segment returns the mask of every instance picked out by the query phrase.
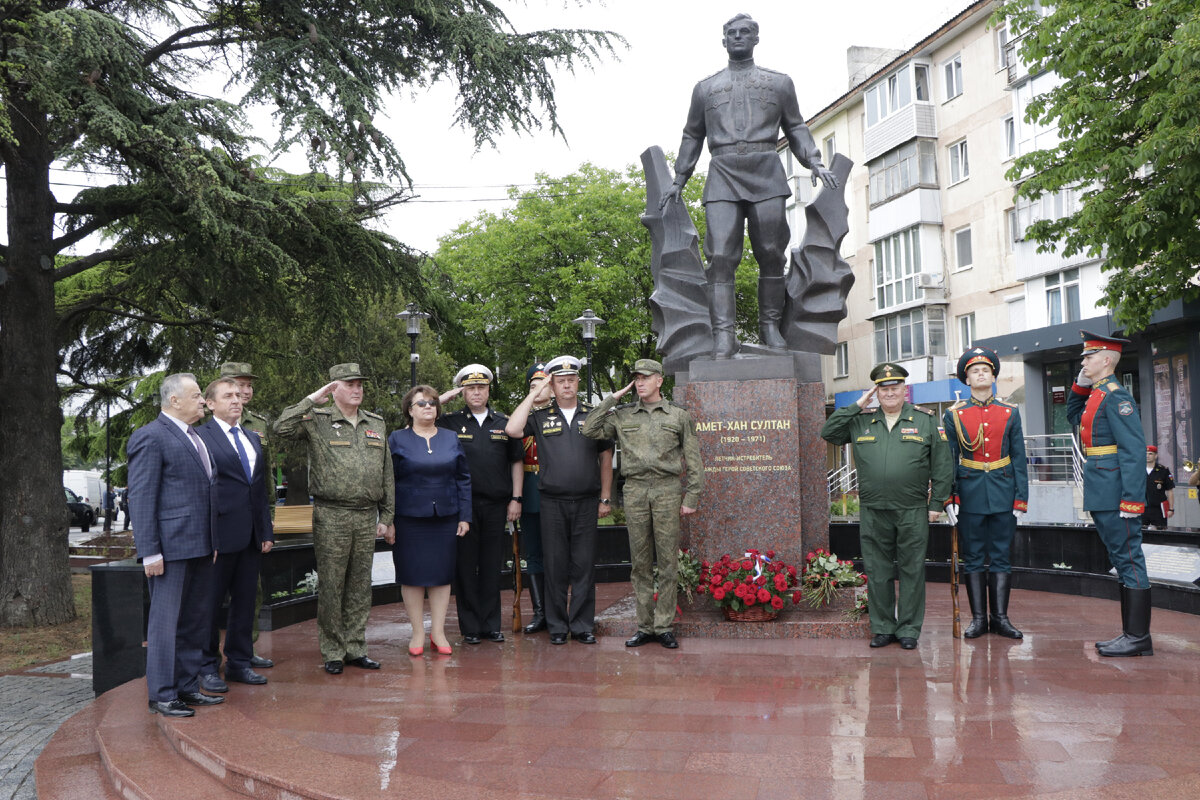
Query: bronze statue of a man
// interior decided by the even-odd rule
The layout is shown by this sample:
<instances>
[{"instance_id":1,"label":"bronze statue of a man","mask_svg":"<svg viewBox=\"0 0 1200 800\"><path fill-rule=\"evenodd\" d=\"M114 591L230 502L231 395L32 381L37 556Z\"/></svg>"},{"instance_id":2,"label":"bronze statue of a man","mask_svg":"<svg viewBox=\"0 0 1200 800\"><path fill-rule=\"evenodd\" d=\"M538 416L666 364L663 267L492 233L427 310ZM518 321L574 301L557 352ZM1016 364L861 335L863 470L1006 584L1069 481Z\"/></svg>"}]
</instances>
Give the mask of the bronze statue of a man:
<instances>
[{"instance_id":1,"label":"bronze statue of a man","mask_svg":"<svg viewBox=\"0 0 1200 800\"><path fill-rule=\"evenodd\" d=\"M811 170L814 187L819 178L827 188L837 188L838 178L822 164L821 155L801 115L793 82L784 74L759 67L753 62L753 51L758 42L759 23L741 13L723 25L723 44L729 55L728 67L699 82L693 90L688 116L675 165L675 179L659 205L680 199L707 137L711 160L703 197L707 226L703 250L707 259L715 358L730 358L740 349L735 330L735 270L741 259L747 221L752 249L759 266L759 331L762 344L771 349L787 349L780 328L786 293L784 267L789 239L785 202L790 190L775 146L781 129L798 161Z\"/></svg>"}]
</instances>

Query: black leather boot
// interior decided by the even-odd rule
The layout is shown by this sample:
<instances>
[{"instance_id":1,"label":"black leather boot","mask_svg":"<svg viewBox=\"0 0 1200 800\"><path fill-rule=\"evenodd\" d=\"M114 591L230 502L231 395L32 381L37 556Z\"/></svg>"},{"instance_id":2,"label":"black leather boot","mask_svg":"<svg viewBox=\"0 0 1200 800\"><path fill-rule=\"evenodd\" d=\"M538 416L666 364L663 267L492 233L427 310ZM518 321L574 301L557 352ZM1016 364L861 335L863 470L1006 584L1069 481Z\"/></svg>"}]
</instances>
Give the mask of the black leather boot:
<instances>
[{"instance_id":1,"label":"black leather boot","mask_svg":"<svg viewBox=\"0 0 1200 800\"><path fill-rule=\"evenodd\" d=\"M547 628L544 613L543 601L544 591L544 575L540 573L526 575L530 599L533 609L533 613L530 623L522 629L525 634L532 634Z\"/></svg>"},{"instance_id":2,"label":"black leather boot","mask_svg":"<svg viewBox=\"0 0 1200 800\"><path fill-rule=\"evenodd\" d=\"M1124 636L1124 631L1128 629L1129 624L1127 587L1119 583L1120 596L1122 633L1112 639L1103 641L1099 641L1095 643L1095 647L1099 649L1112 646L1118 643Z\"/></svg>"},{"instance_id":3,"label":"black leather boot","mask_svg":"<svg viewBox=\"0 0 1200 800\"><path fill-rule=\"evenodd\" d=\"M963 632L963 638L972 639L977 638L988 631L987 608L987 595L986 574L981 572L963 574L962 581L966 588L972 617L971 622Z\"/></svg>"},{"instance_id":4,"label":"black leather boot","mask_svg":"<svg viewBox=\"0 0 1200 800\"><path fill-rule=\"evenodd\" d=\"M1007 615L1011 583L1011 573L996 573L988 572L987 577L990 616L989 627L991 632L1012 639L1019 639L1024 638L1022 632L1011 625Z\"/></svg>"},{"instance_id":5,"label":"black leather boot","mask_svg":"<svg viewBox=\"0 0 1200 800\"><path fill-rule=\"evenodd\" d=\"M1128 622L1125 627L1125 633L1113 645L1100 648L1099 652L1103 657L1153 656L1153 651L1150 633L1151 601L1151 588L1142 589L1127 587Z\"/></svg>"},{"instance_id":6,"label":"black leather boot","mask_svg":"<svg viewBox=\"0 0 1200 800\"><path fill-rule=\"evenodd\" d=\"M758 282L759 302L759 334L761 343L767 348L785 350L787 345L781 333L782 318L786 295L786 286L784 277L760 277Z\"/></svg>"},{"instance_id":7,"label":"black leather boot","mask_svg":"<svg viewBox=\"0 0 1200 800\"><path fill-rule=\"evenodd\" d=\"M741 349L736 334L736 289L734 283L714 283L709 286L711 293L711 303L710 314L713 330L714 340L713 359L727 359L732 357Z\"/></svg>"}]
</instances>

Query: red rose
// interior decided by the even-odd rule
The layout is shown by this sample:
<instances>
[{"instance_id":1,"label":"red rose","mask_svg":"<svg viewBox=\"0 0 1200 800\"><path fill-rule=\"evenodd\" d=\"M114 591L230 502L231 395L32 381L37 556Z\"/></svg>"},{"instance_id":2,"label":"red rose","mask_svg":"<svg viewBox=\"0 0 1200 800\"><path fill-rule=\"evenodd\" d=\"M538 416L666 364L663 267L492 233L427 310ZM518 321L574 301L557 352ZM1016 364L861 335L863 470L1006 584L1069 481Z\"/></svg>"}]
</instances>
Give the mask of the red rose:
<instances>
[{"instance_id":1,"label":"red rose","mask_svg":"<svg viewBox=\"0 0 1200 800\"><path fill-rule=\"evenodd\" d=\"M771 594L768 590L764 588L759 588L756 595L758 601L764 603L768 602L771 598Z\"/></svg>"},{"instance_id":2,"label":"red rose","mask_svg":"<svg viewBox=\"0 0 1200 800\"><path fill-rule=\"evenodd\" d=\"M726 581L723 585L724 590L727 592L732 591L736 584L732 581Z\"/></svg>"},{"instance_id":3,"label":"red rose","mask_svg":"<svg viewBox=\"0 0 1200 800\"><path fill-rule=\"evenodd\" d=\"M811 561L816 559L816 554L812 552L809 552L807 556L807 560Z\"/></svg>"},{"instance_id":4,"label":"red rose","mask_svg":"<svg viewBox=\"0 0 1200 800\"><path fill-rule=\"evenodd\" d=\"M734 588L734 594L739 598L744 598L746 587L740 584Z\"/></svg>"},{"instance_id":5,"label":"red rose","mask_svg":"<svg viewBox=\"0 0 1200 800\"><path fill-rule=\"evenodd\" d=\"M802 598L802 592L797 590L793 592L792 596L792 600L793 604L799 604Z\"/></svg>"},{"instance_id":6,"label":"red rose","mask_svg":"<svg viewBox=\"0 0 1200 800\"><path fill-rule=\"evenodd\" d=\"M823 548L818 548L816 552L820 555L825 555L825 552Z\"/></svg>"},{"instance_id":7,"label":"red rose","mask_svg":"<svg viewBox=\"0 0 1200 800\"><path fill-rule=\"evenodd\" d=\"M753 568L753 562L748 559L742 561L741 568L745 570L749 570Z\"/></svg>"},{"instance_id":8,"label":"red rose","mask_svg":"<svg viewBox=\"0 0 1200 800\"><path fill-rule=\"evenodd\" d=\"M755 584L758 586L764 586L767 582L767 578L765 575L761 575L755 579Z\"/></svg>"},{"instance_id":9,"label":"red rose","mask_svg":"<svg viewBox=\"0 0 1200 800\"><path fill-rule=\"evenodd\" d=\"M718 588L713 591L712 595L714 600L719 601L723 600L725 597L725 593L723 589Z\"/></svg>"},{"instance_id":10,"label":"red rose","mask_svg":"<svg viewBox=\"0 0 1200 800\"><path fill-rule=\"evenodd\" d=\"M703 594L708 592L708 584L701 584L697 586L697 593Z\"/></svg>"},{"instance_id":11,"label":"red rose","mask_svg":"<svg viewBox=\"0 0 1200 800\"><path fill-rule=\"evenodd\" d=\"M784 604L782 598L778 597L773 597L770 602L772 607L777 610L783 609Z\"/></svg>"},{"instance_id":12,"label":"red rose","mask_svg":"<svg viewBox=\"0 0 1200 800\"><path fill-rule=\"evenodd\" d=\"M788 566L788 573L790 577L795 578L797 575L797 569L793 566Z\"/></svg>"},{"instance_id":13,"label":"red rose","mask_svg":"<svg viewBox=\"0 0 1200 800\"><path fill-rule=\"evenodd\" d=\"M750 607L755 605L755 599L753 595L748 596L744 597L743 601L746 607Z\"/></svg>"},{"instance_id":14,"label":"red rose","mask_svg":"<svg viewBox=\"0 0 1200 800\"><path fill-rule=\"evenodd\" d=\"M774 584L777 589L781 591L785 590L787 587L787 582L786 578L782 575L776 575L775 579Z\"/></svg>"},{"instance_id":15,"label":"red rose","mask_svg":"<svg viewBox=\"0 0 1200 800\"><path fill-rule=\"evenodd\" d=\"M767 550L766 554L768 558L774 559L776 555L775 551L771 550Z\"/></svg>"}]
</instances>

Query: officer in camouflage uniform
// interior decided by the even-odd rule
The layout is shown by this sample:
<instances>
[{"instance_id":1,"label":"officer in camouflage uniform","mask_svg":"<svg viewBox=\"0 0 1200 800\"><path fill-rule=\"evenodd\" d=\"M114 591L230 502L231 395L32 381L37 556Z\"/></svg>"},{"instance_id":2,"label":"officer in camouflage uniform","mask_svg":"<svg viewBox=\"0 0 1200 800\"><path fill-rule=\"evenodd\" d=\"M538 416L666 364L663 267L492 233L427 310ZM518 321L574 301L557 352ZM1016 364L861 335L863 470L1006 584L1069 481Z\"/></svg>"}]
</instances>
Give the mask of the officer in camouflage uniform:
<instances>
[{"instance_id":1,"label":"officer in camouflage uniform","mask_svg":"<svg viewBox=\"0 0 1200 800\"><path fill-rule=\"evenodd\" d=\"M871 647L882 647L898 640L904 649L916 649L925 612L925 560L930 522L935 521L948 501L953 473L950 451L933 412L905 401L906 369L894 363L878 364L869 375L876 385L855 403L836 410L825 423L820 436L834 445L852 444L860 489L860 545L868 580L869 612L872 634ZM880 408L870 413L863 409L878 392ZM894 583L898 571L900 586L898 604Z\"/></svg>"},{"instance_id":2,"label":"officer in camouflage uniform","mask_svg":"<svg viewBox=\"0 0 1200 800\"><path fill-rule=\"evenodd\" d=\"M638 359L633 366L634 381L602 401L585 422L580 432L592 439L617 439L621 448L621 472L625 476L624 501L632 561L631 580L635 592L638 630L625 644L633 648L657 639L666 649L679 647L671 628L675 617L676 603L680 516L695 513L703 487L703 469L694 424L687 409L662 397L663 367L657 360ZM634 388L639 400L617 406L619 399ZM658 600L654 601L653 565L658 561ZM681 460L686 463L687 482L686 491L680 488Z\"/></svg>"},{"instance_id":3,"label":"officer in camouflage uniform","mask_svg":"<svg viewBox=\"0 0 1200 800\"><path fill-rule=\"evenodd\" d=\"M341 674L344 663L367 669L378 669L380 664L367 656L365 630L372 599L371 576L375 538L382 535L389 544L394 542L394 484L392 460L386 444L388 434L382 417L361 409L364 378L357 363L345 363L329 368L331 382L283 412L272 428L279 437L306 440L310 465L310 486L314 498L313 531L319 581L318 598L319 644L327 674ZM328 408L315 408L332 395L335 404Z\"/></svg>"},{"instance_id":4,"label":"officer in camouflage uniform","mask_svg":"<svg viewBox=\"0 0 1200 800\"><path fill-rule=\"evenodd\" d=\"M1095 644L1102 657L1153 656L1150 632L1151 590L1142 545L1142 515L1146 506L1145 437L1137 407L1132 395L1114 375L1124 345L1130 344L1130 340L1080 331L1084 342L1081 369L1067 398L1067 420L1079 428L1080 443L1086 459L1083 478L1084 510L1090 513L1119 579L1123 633L1119 636Z\"/></svg>"},{"instance_id":5,"label":"officer in camouflage uniform","mask_svg":"<svg viewBox=\"0 0 1200 800\"><path fill-rule=\"evenodd\" d=\"M237 383L243 406L243 412L239 425L243 430L252 431L259 435L266 466L267 482L269 494L268 500L271 514L273 519L276 500L276 478L274 458L268 435L271 429L271 424L267 417L249 410L249 404L253 397L253 381L258 377L253 374L251 364L247 362L224 362L220 368L220 378L233 378ZM256 642L259 634L258 620L263 598L263 587L261 575L256 590L252 632L252 641ZM253 652L250 664L251 669L261 669L274 667L273 659L264 658Z\"/></svg>"}]
</instances>

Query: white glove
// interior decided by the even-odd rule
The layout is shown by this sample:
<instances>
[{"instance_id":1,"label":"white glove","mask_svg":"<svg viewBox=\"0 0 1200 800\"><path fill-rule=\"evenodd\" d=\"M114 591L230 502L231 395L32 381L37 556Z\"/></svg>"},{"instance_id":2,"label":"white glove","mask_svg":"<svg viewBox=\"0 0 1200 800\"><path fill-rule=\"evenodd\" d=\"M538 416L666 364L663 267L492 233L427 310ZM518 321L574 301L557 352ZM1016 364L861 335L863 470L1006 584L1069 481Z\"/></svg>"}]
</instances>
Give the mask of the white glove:
<instances>
[{"instance_id":1,"label":"white glove","mask_svg":"<svg viewBox=\"0 0 1200 800\"><path fill-rule=\"evenodd\" d=\"M1082 367L1075 380L1075 383L1079 386L1085 388L1093 386L1093 380L1085 376Z\"/></svg>"},{"instance_id":2,"label":"white glove","mask_svg":"<svg viewBox=\"0 0 1200 800\"><path fill-rule=\"evenodd\" d=\"M1020 510L1014 509L1012 513L1018 521L1024 516L1026 512Z\"/></svg>"},{"instance_id":3,"label":"white glove","mask_svg":"<svg viewBox=\"0 0 1200 800\"><path fill-rule=\"evenodd\" d=\"M1126 519L1133 519L1141 517L1143 515L1135 513L1124 511L1120 511L1119 514L1121 518Z\"/></svg>"},{"instance_id":4,"label":"white glove","mask_svg":"<svg viewBox=\"0 0 1200 800\"><path fill-rule=\"evenodd\" d=\"M948 518L949 522L952 526L957 525L959 508L959 504L955 503L951 503L943 508Z\"/></svg>"}]
</instances>

